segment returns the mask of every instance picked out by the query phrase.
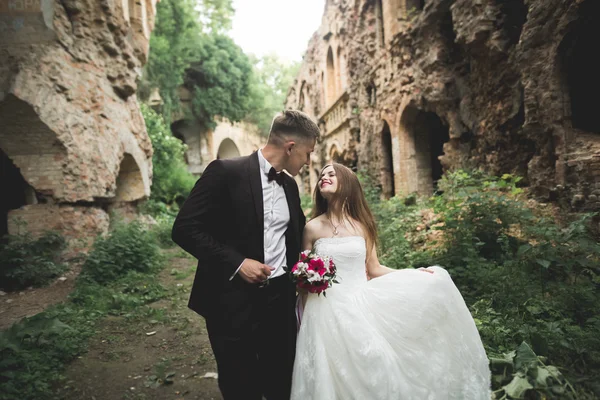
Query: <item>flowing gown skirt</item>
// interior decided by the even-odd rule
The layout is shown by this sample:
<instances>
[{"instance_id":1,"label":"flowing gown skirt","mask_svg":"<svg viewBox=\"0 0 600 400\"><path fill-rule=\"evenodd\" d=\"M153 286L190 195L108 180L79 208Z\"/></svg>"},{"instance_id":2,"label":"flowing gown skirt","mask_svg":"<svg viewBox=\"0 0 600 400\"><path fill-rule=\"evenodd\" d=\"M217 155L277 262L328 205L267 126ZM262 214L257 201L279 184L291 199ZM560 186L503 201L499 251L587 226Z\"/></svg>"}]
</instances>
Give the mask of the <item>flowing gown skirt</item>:
<instances>
[{"instance_id":1,"label":"flowing gown skirt","mask_svg":"<svg viewBox=\"0 0 600 400\"><path fill-rule=\"evenodd\" d=\"M489 400L491 396L488 360L475 324L463 299L446 270L436 266L430 268L434 274L412 269L400 270L369 281L350 279L327 290L327 297L310 294L304 309L298 338L293 380L292 399L299 400L377 400L442 400L446 399L467 400Z\"/></svg>"}]
</instances>

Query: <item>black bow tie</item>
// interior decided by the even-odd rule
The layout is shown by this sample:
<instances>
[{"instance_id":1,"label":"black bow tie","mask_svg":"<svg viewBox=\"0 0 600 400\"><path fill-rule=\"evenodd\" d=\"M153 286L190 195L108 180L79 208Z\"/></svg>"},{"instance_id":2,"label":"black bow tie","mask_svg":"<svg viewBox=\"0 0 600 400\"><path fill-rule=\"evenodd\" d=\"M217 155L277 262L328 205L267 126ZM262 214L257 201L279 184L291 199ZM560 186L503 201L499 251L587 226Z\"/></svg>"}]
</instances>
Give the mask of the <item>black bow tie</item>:
<instances>
[{"instance_id":1,"label":"black bow tie","mask_svg":"<svg viewBox=\"0 0 600 400\"><path fill-rule=\"evenodd\" d=\"M278 173L273 167L269 170L268 176L268 180L270 183L273 179L274 180L281 186L284 182L284 178L283 173Z\"/></svg>"}]
</instances>

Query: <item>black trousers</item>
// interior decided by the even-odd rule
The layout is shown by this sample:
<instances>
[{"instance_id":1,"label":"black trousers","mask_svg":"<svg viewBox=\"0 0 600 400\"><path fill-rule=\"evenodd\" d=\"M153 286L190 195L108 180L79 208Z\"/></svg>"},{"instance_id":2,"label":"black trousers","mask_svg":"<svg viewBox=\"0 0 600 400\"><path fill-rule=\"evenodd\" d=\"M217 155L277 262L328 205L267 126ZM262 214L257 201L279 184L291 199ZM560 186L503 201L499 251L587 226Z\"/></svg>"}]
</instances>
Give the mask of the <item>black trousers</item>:
<instances>
[{"instance_id":1,"label":"black trousers","mask_svg":"<svg viewBox=\"0 0 600 400\"><path fill-rule=\"evenodd\" d=\"M260 400L264 397L268 400L288 400L290 396L296 337L296 320L294 311L295 301L295 292L287 274L283 276L271 279L268 286L256 290L252 294L250 318L239 326L232 326L228 321L227 316L212 316L206 319L206 323L210 341L217 362L219 387L225 400Z\"/></svg>"}]
</instances>

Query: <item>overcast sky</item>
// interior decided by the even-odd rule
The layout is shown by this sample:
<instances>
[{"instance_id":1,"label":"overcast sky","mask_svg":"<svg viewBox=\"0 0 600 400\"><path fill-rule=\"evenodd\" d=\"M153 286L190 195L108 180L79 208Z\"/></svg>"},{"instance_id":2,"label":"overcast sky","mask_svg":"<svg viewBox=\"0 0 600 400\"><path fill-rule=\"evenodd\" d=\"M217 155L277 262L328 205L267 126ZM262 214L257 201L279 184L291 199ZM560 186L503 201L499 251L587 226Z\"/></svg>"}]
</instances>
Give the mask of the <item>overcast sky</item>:
<instances>
[{"instance_id":1,"label":"overcast sky","mask_svg":"<svg viewBox=\"0 0 600 400\"><path fill-rule=\"evenodd\" d=\"M318 29L322 18L325 0L233 0L233 5L235 9L235 13L232 23L231 35L235 42L247 53L253 53L258 56L273 52L279 55L283 60L292 61L300 61L303 53L307 47L308 42L313 33Z\"/></svg>"}]
</instances>

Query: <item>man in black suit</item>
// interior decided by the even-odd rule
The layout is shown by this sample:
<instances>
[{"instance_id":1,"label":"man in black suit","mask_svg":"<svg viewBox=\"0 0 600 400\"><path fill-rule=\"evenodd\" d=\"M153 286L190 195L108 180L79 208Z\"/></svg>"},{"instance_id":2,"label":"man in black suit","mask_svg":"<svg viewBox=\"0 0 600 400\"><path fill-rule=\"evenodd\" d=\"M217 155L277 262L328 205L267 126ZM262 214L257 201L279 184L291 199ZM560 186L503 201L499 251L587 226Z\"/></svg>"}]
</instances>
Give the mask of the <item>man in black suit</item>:
<instances>
[{"instance_id":1,"label":"man in black suit","mask_svg":"<svg viewBox=\"0 0 600 400\"><path fill-rule=\"evenodd\" d=\"M297 175L302 167L309 164L309 158L319 134L318 126L306 114L288 109L277 116L273 121L267 145L250 156L214 161L209 164L181 209L173 226L172 239L180 246L199 260L188 306L205 318L210 341L217 363L220 389L225 399L261 400L264 396L268 400L289 400L296 339L295 288L284 268L290 267L298 260L305 218L300 206L299 192L295 180L285 173L284 169L292 176Z\"/></svg>"}]
</instances>

